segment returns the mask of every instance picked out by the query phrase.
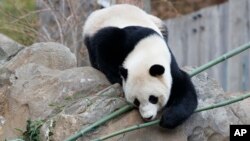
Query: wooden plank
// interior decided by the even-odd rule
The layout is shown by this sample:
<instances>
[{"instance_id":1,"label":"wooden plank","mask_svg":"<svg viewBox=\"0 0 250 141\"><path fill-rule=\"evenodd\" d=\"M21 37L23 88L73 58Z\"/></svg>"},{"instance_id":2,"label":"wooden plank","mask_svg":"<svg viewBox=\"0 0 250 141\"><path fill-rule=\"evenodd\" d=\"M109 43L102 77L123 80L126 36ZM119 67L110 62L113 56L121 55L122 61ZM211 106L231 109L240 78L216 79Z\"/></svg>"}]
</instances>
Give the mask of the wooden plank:
<instances>
[{"instance_id":1,"label":"wooden plank","mask_svg":"<svg viewBox=\"0 0 250 141\"><path fill-rule=\"evenodd\" d=\"M207 24L206 29L208 45L207 48L209 48L208 53L208 57L207 55L208 61L207 59L205 63L221 55L222 53L221 47L220 45L221 37L220 32L220 28L219 12L218 7L214 7L214 9L209 11L209 16L207 20L208 21L212 21L212 23L210 22L206 22ZM211 75L217 80L219 80L219 76L218 72L221 71L219 65L215 65L217 66L213 67L208 71L210 75Z\"/></svg>"},{"instance_id":2,"label":"wooden plank","mask_svg":"<svg viewBox=\"0 0 250 141\"><path fill-rule=\"evenodd\" d=\"M199 31L200 33L199 38L200 36L199 42L200 40L199 47L199 52L200 58L199 56L200 63L199 61L199 66L205 63L206 63L212 59L210 53L212 51L217 47L216 44L218 43L216 37L216 29L217 26L214 26L219 21L216 19L216 15L213 13L217 13L217 11L215 7L213 7L211 8L205 9L200 12L202 18L199 25ZM211 69L210 69L206 71L210 74L208 75L212 75L212 73ZM213 26L212 25L209 21L213 21Z\"/></svg>"},{"instance_id":3,"label":"wooden plank","mask_svg":"<svg viewBox=\"0 0 250 141\"><path fill-rule=\"evenodd\" d=\"M250 89L250 50L249 50L245 52L243 58L242 57L244 66L243 69L243 73L242 80L243 78L242 90L245 91L249 91ZM248 19L247 23L246 30L248 34L247 39L249 42L250 40L250 1L247 1L247 12L248 14L247 21Z\"/></svg>"},{"instance_id":4,"label":"wooden plank","mask_svg":"<svg viewBox=\"0 0 250 141\"><path fill-rule=\"evenodd\" d=\"M228 25L228 3L221 5L213 7L209 9L205 9L206 13L206 20L204 25L205 29L204 34L205 32L205 36L204 40L208 41L207 42L204 48L206 50L201 50L201 55L204 51L209 54L203 55L202 54L202 58L204 56L205 61L202 62L202 64L207 63L207 62L220 56L225 53L226 53L227 45ZM226 77L227 71L226 62L223 62L211 68L207 71L210 76L211 76L220 83L223 87L225 89L227 88Z\"/></svg>"},{"instance_id":5,"label":"wooden plank","mask_svg":"<svg viewBox=\"0 0 250 141\"><path fill-rule=\"evenodd\" d=\"M186 40L182 38L183 36L182 37L183 33L185 36L185 29L184 31L183 26L184 20L182 18L178 18L174 20L169 20L165 22L168 28L168 44L173 53L176 58L177 61L180 66L182 66L186 63L184 63L185 57L184 59L183 51L185 47L184 45L186 42Z\"/></svg>"},{"instance_id":6,"label":"wooden plank","mask_svg":"<svg viewBox=\"0 0 250 141\"><path fill-rule=\"evenodd\" d=\"M192 18L198 15L196 13L192 13L188 18L187 16L187 22L185 27L186 27L188 31L187 32L187 49L188 49L186 53L187 53L187 64L194 67L198 66L199 62L199 50L200 38L198 29L199 23L198 21ZM188 24L188 29L187 27Z\"/></svg>"},{"instance_id":7,"label":"wooden plank","mask_svg":"<svg viewBox=\"0 0 250 141\"><path fill-rule=\"evenodd\" d=\"M247 1L249 0L239 0L241 1L230 0L229 3L229 34L228 38L229 43L228 50L231 50L247 42L248 41L247 36L248 35L247 30L247 16L248 18ZM228 61L228 67L227 65L228 70L228 74L227 78L228 87L230 92L234 92L239 91L242 87L242 75L243 77L242 70L243 70L242 65L242 55L238 55Z\"/></svg>"},{"instance_id":8,"label":"wooden plank","mask_svg":"<svg viewBox=\"0 0 250 141\"><path fill-rule=\"evenodd\" d=\"M225 44L221 42L225 40L223 35L227 35L226 30L221 30L226 27L227 23L223 22L225 21L225 17L222 18L221 16L226 16L226 14L224 13L227 8L228 4L224 4L224 5L215 6L213 7L204 9L199 12L200 13L202 17L199 23L199 38L200 36L199 43L199 57L200 63L199 61L199 66L206 63L215 58L226 52L225 51L224 48L226 48L226 44ZM219 64L207 70L208 74L221 83L226 80L221 79L221 72L225 72L225 67L223 67L223 64ZM226 87L225 84L224 87Z\"/></svg>"},{"instance_id":9,"label":"wooden plank","mask_svg":"<svg viewBox=\"0 0 250 141\"><path fill-rule=\"evenodd\" d=\"M248 62L246 70L247 69L246 71L248 75L246 77L247 82L246 83L246 87L245 91L249 91L250 89L250 51L249 49L247 53L248 55L248 60L247 58ZM249 34L248 33L248 38L249 40L247 41L250 41L250 14L248 14L248 22L247 26L248 30L247 30ZM248 1L248 13L250 13L250 1Z\"/></svg>"},{"instance_id":10,"label":"wooden plank","mask_svg":"<svg viewBox=\"0 0 250 141\"><path fill-rule=\"evenodd\" d=\"M228 51L227 49L228 43L228 38L227 38L229 33L228 32L229 22L228 24L229 12L229 3L225 3L225 4L218 6L219 14L218 16L220 21L219 20L219 25L220 43L221 44L217 47L221 49L220 56ZM228 74L227 71L227 66L228 62L226 60L218 65L217 73L218 76L217 81L218 79L220 83L226 92L228 90L227 79Z\"/></svg>"},{"instance_id":11,"label":"wooden plank","mask_svg":"<svg viewBox=\"0 0 250 141\"><path fill-rule=\"evenodd\" d=\"M188 19L184 19L184 20L180 26L182 27L176 27L182 29L183 32L178 33L181 34L180 37L180 38L182 42L183 43L179 43L182 45L182 53L181 51L183 58L182 62L182 66L186 66L188 63L188 56L187 51L188 53L189 47L187 45L189 40L189 36L188 35L190 31L190 29L187 29L186 26L188 24L188 20L187 22Z\"/></svg>"}]
</instances>

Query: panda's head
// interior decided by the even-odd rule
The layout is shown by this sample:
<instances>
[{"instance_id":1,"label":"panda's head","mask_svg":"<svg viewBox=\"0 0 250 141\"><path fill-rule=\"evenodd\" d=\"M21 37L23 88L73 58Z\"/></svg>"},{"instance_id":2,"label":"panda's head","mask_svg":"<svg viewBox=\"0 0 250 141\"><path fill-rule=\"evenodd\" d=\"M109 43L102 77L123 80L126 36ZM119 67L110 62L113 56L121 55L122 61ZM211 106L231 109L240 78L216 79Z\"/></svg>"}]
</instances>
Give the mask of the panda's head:
<instances>
[{"instance_id":1,"label":"panda's head","mask_svg":"<svg viewBox=\"0 0 250 141\"><path fill-rule=\"evenodd\" d=\"M123 79L123 89L125 94L126 100L130 103L134 104L138 108L141 115L144 120L148 121L152 120L156 118L157 114L166 104L168 100L170 95L170 91L172 83L172 79L170 71L170 64L171 60L170 53L164 41L160 36L154 36L154 35L144 39L137 44L135 48L128 56L125 60L123 67L120 67L120 73Z\"/></svg>"},{"instance_id":2,"label":"panda's head","mask_svg":"<svg viewBox=\"0 0 250 141\"><path fill-rule=\"evenodd\" d=\"M166 104L168 100L169 96L168 98L169 89L165 83L163 79L165 70L164 66L157 64L153 64L148 70L148 75L137 76L137 77L132 76L128 75L129 72L130 71L124 68L120 68L120 71L122 75L126 80L124 79L123 83L123 87L127 101L131 103L136 107L138 108L141 115L144 120L148 121L152 120L157 116L157 112L161 110Z\"/></svg>"}]
</instances>

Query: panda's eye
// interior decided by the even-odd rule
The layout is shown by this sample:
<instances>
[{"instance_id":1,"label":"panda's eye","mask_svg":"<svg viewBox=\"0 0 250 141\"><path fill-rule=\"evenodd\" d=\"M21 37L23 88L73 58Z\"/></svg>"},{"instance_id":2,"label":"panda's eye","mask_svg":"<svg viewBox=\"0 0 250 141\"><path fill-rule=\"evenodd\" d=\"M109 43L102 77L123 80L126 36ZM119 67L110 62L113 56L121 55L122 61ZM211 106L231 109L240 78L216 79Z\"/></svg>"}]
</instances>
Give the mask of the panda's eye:
<instances>
[{"instance_id":1,"label":"panda's eye","mask_svg":"<svg viewBox=\"0 0 250 141\"><path fill-rule=\"evenodd\" d=\"M135 98L134 102L133 102L135 106L139 107L140 105L140 103L138 99L136 98Z\"/></svg>"},{"instance_id":2,"label":"panda's eye","mask_svg":"<svg viewBox=\"0 0 250 141\"><path fill-rule=\"evenodd\" d=\"M149 102L153 103L151 104L156 104L158 101L158 97L151 95L149 97Z\"/></svg>"}]
</instances>

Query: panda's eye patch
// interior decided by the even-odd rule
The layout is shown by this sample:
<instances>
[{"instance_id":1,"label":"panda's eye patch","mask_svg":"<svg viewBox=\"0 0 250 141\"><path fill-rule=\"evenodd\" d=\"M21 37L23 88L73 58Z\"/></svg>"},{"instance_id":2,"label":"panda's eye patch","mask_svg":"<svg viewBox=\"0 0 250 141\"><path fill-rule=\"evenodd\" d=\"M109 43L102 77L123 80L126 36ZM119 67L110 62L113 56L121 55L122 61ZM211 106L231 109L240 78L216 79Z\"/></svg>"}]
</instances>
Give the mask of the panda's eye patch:
<instances>
[{"instance_id":1,"label":"panda's eye patch","mask_svg":"<svg viewBox=\"0 0 250 141\"><path fill-rule=\"evenodd\" d=\"M139 107L140 105L140 103L138 99L136 98L135 98L134 102L133 102L135 106Z\"/></svg>"},{"instance_id":2,"label":"panda's eye patch","mask_svg":"<svg viewBox=\"0 0 250 141\"><path fill-rule=\"evenodd\" d=\"M156 104L158 101L158 97L151 95L149 97L149 102L153 103L151 104Z\"/></svg>"}]
</instances>

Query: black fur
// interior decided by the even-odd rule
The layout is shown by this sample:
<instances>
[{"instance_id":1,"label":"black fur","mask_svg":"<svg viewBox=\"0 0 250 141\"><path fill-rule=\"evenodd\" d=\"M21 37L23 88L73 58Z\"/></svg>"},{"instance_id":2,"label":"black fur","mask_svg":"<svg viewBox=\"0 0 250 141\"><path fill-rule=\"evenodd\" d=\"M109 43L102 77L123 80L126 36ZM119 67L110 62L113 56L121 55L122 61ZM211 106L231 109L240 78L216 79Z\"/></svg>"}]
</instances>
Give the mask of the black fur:
<instances>
[{"instance_id":1,"label":"black fur","mask_svg":"<svg viewBox=\"0 0 250 141\"><path fill-rule=\"evenodd\" d=\"M150 95L148 101L153 104L157 104L158 102L158 97L154 96L155 95Z\"/></svg>"},{"instance_id":2,"label":"black fur","mask_svg":"<svg viewBox=\"0 0 250 141\"><path fill-rule=\"evenodd\" d=\"M128 75L128 70L121 66L119 68L120 75L126 80Z\"/></svg>"},{"instance_id":3,"label":"black fur","mask_svg":"<svg viewBox=\"0 0 250 141\"><path fill-rule=\"evenodd\" d=\"M136 26L129 26L121 29L116 27L107 27L100 30L92 37L86 37L85 39L85 43L88 49L89 54L90 58L90 61L93 67L103 72L111 83L118 83L122 84L122 80L120 76L119 70L119 66L122 66L123 61L124 61L127 56L134 48L137 43L142 39L152 34L157 34L154 30L147 28Z\"/></svg>"},{"instance_id":4,"label":"black fur","mask_svg":"<svg viewBox=\"0 0 250 141\"><path fill-rule=\"evenodd\" d=\"M130 26L122 29L114 27L107 27L100 30L95 34L91 37L85 37L85 43L88 49L90 59L92 66L99 70L103 72L111 83L118 83L122 84L122 80L120 76L119 66L122 66L123 62L127 56L134 48L137 43L142 39L152 34L158 34L153 30L148 28L136 26ZM163 114L160 121L160 126L167 128L174 128L182 123L193 113L197 106L197 98L195 90L190 78L184 71L180 70L170 49L171 57L171 73L173 80L171 91L170 98L167 104L163 110ZM164 34L164 38L167 44L167 31L165 26L162 31Z\"/></svg>"},{"instance_id":5,"label":"black fur","mask_svg":"<svg viewBox=\"0 0 250 141\"><path fill-rule=\"evenodd\" d=\"M185 72L180 69L175 59L175 58L170 49L169 50L171 54L171 73L173 81L171 90L170 97L167 104L163 110L163 112L162 116L160 120L160 126L166 128L172 129L176 127L182 123L188 118L189 118L197 107L198 102L196 92L193 84L189 75ZM164 38L167 44L167 34L163 34ZM167 30L166 26L165 25L165 30ZM167 33L167 31L164 32Z\"/></svg>"},{"instance_id":6,"label":"black fur","mask_svg":"<svg viewBox=\"0 0 250 141\"><path fill-rule=\"evenodd\" d=\"M166 69L162 66L157 64L152 66L151 66L149 70L150 75L153 76L159 76L163 74L165 70Z\"/></svg>"},{"instance_id":7,"label":"black fur","mask_svg":"<svg viewBox=\"0 0 250 141\"><path fill-rule=\"evenodd\" d=\"M197 99L196 92L188 74L185 71L175 69L177 70L171 72L173 80L173 84L172 85L170 98L167 104L163 110L163 113L160 121L160 125L163 127L171 129L174 128L184 122L193 113L197 106Z\"/></svg>"}]
</instances>

